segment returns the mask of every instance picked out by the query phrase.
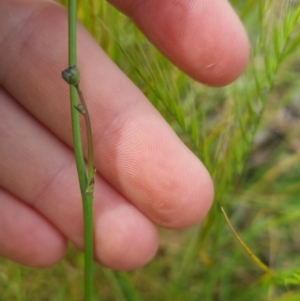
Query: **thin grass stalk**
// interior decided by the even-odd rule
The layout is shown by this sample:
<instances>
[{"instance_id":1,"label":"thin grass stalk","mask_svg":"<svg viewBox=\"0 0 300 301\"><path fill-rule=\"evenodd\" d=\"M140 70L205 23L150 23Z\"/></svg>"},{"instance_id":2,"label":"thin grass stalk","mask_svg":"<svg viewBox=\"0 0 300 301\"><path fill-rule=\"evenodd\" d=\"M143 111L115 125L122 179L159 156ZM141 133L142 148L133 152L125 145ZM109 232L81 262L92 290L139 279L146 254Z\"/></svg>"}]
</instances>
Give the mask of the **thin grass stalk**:
<instances>
[{"instance_id":1,"label":"thin grass stalk","mask_svg":"<svg viewBox=\"0 0 300 301\"><path fill-rule=\"evenodd\" d=\"M83 204L84 224L84 257L85 261L84 270L84 293L85 301L93 301L93 207L93 183L94 179L90 176L94 173L92 154L92 149L91 130L90 123L87 124L88 148L88 175L86 172L86 167L83 152L81 136L80 121L78 106L78 96L82 97L82 93L79 87L79 73L78 74L76 83L66 80L64 72L69 72L71 68L75 67L77 72L79 72L76 68L77 62L76 32L77 10L77 0L69 0L68 11L68 34L69 68L62 73L64 78L70 85L70 101L71 107L72 129L73 140L76 163L82 199ZM85 115L85 120L89 120L87 109L84 102L84 112L80 112Z\"/></svg>"}]
</instances>

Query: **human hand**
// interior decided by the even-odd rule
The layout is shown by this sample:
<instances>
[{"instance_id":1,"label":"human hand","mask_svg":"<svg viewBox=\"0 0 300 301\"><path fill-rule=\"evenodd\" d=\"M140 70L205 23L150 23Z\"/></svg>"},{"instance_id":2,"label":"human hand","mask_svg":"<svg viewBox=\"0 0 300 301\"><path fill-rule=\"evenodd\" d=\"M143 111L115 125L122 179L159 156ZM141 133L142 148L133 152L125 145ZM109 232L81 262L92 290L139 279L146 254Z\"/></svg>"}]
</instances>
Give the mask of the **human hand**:
<instances>
[{"instance_id":1,"label":"human hand","mask_svg":"<svg viewBox=\"0 0 300 301\"><path fill-rule=\"evenodd\" d=\"M0 128L0 255L29 266L48 266L60 260L66 252L67 239L71 241L79 248L83 249L83 227L81 201L72 144L68 87L61 78L61 71L67 67L67 15L65 9L53 2L41 0L0 0L0 18L2 26L0 33L1 66L0 71ZM81 72L82 84L92 120L95 162L98 173L96 178L94 208L95 257L100 263L115 269L133 269L145 264L154 256L158 245L158 235L155 225L176 229L190 226L198 222L208 211L213 198L213 186L209 174L201 163L173 132L169 126L143 95L110 60L80 25L78 31L78 65ZM249 50L248 40L241 24L226 0L197 1L171 0L132 1L111 0L111 3L130 16L156 46L173 62L196 80L215 86L224 85L234 80L243 70L248 60Z\"/></svg>"}]
</instances>

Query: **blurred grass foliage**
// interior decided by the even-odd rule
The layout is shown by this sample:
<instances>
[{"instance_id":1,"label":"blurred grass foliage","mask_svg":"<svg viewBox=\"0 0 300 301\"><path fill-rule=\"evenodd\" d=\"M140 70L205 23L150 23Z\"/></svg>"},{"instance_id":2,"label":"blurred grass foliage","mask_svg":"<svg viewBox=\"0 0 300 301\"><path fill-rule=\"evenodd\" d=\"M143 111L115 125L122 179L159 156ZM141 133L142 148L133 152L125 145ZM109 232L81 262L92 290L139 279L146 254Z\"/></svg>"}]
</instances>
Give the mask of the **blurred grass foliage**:
<instances>
[{"instance_id":1,"label":"blurred grass foliage","mask_svg":"<svg viewBox=\"0 0 300 301\"><path fill-rule=\"evenodd\" d=\"M298 74L300 67L300 2L295 0L234 0L230 1L242 19L250 38L252 49L251 62L242 77L234 83L224 88L210 88L193 81L166 60L144 37L130 20L104 1L94 0L82 0L79 4L79 18L111 58L132 80L143 92L169 123L181 138L207 166L215 182L215 202L208 216L201 225L184 231L161 230L161 246L155 259L143 269L128 273L117 273L99 266L96 269L96 290L97 300L138 301L142 300L173 301L185 300L226 301L244 301L261 300L284 301L300 300L300 237L298 233L300 228L300 78ZM64 261L52 268L44 270L26 268L2 259L0 263L0 300L35 301L82 300L82 255L71 247ZM225 210L237 234L233 234L220 208ZM270 269L267 273L258 267L253 258L257 258ZM237 235L250 250L248 254L237 239Z\"/></svg>"}]
</instances>

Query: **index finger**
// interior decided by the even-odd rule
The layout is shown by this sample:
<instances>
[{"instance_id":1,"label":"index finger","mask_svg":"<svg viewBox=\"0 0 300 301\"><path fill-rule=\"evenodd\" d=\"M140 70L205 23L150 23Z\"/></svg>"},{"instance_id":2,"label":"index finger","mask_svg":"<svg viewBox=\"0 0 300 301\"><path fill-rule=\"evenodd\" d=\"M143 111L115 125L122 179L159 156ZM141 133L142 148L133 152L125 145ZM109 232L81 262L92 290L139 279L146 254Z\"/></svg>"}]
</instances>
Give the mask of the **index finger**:
<instances>
[{"instance_id":1,"label":"index finger","mask_svg":"<svg viewBox=\"0 0 300 301\"><path fill-rule=\"evenodd\" d=\"M201 0L163 0L108 0L114 5L130 16L145 34L152 43L176 65L196 80L212 86L221 86L230 83L240 75L246 66L249 58L249 45L246 33L239 19L230 5L227 0L211 0L207 1Z\"/></svg>"}]
</instances>

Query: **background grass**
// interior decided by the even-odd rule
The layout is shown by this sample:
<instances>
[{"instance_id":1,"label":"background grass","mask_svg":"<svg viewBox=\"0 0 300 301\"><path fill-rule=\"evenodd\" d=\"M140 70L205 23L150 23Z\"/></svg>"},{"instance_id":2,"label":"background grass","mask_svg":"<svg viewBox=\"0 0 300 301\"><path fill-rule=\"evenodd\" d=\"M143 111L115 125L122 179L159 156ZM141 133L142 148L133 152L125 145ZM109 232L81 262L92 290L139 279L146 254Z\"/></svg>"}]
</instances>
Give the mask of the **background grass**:
<instances>
[{"instance_id":1,"label":"background grass","mask_svg":"<svg viewBox=\"0 0 300 301\"><path fill-rule=\"evenodd\" d=\"M202 224L184 231L161 230L161 246L155 259L143 269L128 273L116 273L98 266L96 270L96 290L97 300L139 300L175 301L179 300L232 301L268 300L285 301L300 300L300 234L300 182L300 82L298 74L300 67L300 31L299 24L300 8L299 1L277 0L234 0L230 1L243 20L251 41L252 55L250 64L244 75L237 82L224 88L209 88L191 80L168 62L150 44L136 28L131 21L105 2L97 0L80 1L79 18L111 58L138 86L172 126L176 132L204 163L214 179L216 192L214 206ZM35 301L78 301L83 299L82 282L83 256L70 246L67 256L61 263L49 269L44 270L25 268L6 260L0 259L0 300ZM235 230L255 255L273 271L271 275L263 272L245 252L230 229L219 207L225 209Z\"/></svg>"}]
</instances>

